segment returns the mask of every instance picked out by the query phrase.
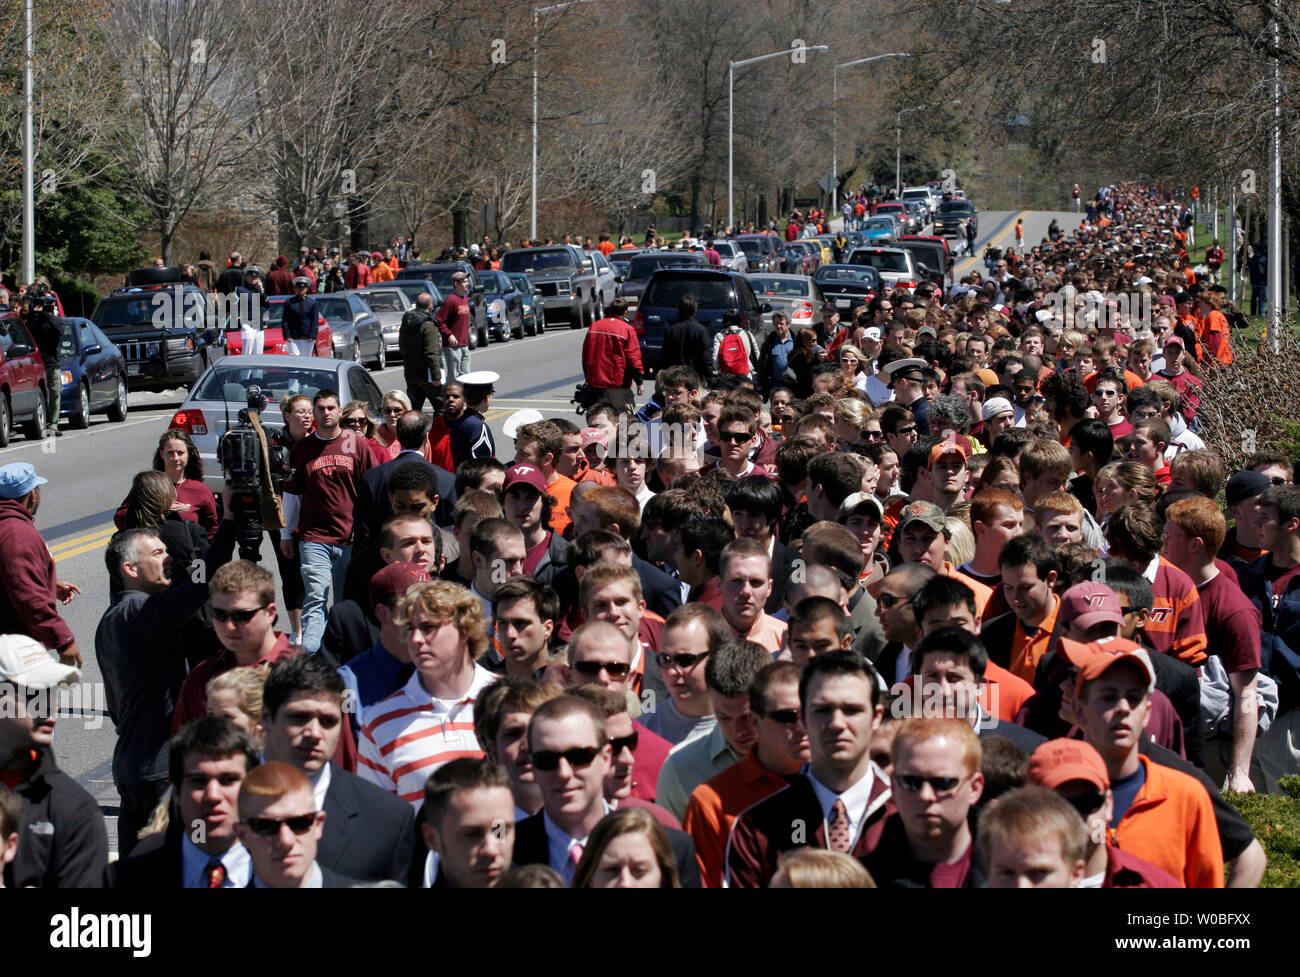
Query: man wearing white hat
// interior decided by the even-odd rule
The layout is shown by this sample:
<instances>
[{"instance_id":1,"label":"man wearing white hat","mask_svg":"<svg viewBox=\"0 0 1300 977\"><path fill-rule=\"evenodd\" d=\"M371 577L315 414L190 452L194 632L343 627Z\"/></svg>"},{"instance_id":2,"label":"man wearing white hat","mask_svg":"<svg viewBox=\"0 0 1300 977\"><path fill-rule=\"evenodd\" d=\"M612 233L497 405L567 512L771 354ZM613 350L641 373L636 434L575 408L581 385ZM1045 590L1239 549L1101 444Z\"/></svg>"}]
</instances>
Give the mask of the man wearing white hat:
<instances>
[{"instance_id":1,"label":"man wearing white hat","mask_svg":"<svg viewBox=\"0 0 1300 977\"><path fill-rule=\"evenodd\" d=\"M1015 426L1014 407L1010 401L1001 397L989 398L984 404L982 410L986 447L991 447L998 434Z\"/></svg>"},{"instance_id":2,"label":"man wearing white hat","mask_svg":"<svg viewBox=\"0 0 1300 977\"><path fill-rule=\"evenodd\" d=\"M456 377L463 389L465 408L458 418L450 422L451 434L451 447L454 463L457 467L468 458L496 457L494 438L485 418L485 413L490 407L491 396L495 393L494 385L501 377L493 371L478 371L471 373L463 373Z\"/></svg>"},{"instance_id":3,"label":"man wearing white hat","mask_svg":"<svg viewBox=\"0 0 1300 977\"><path fill-rule=\"evenodd\" d=\"M55 649L66 664L81 666L81 653L72 632L57 610L58 601L68 602L80 591L77 587L57 580L54 561L45 542L35 528L34 518L41 501L41 488L48 480L38 475L30 463L19 462L0 466L0 634L26 634L47 647Z\"/></svg>"},{"instance_id":4,"label":"man wearing white hat","mask_svg":"<svg viewBox=\"0 0 1300 977\"><path fill-rule=\"evenodd\" d=\"M912 411L915 418L918 434L924 436L929 434L928 413L928 404L924 397L923 382L923 372L929 365L923 358L910 357L889 363L884 369L890 380L896 402Z\"/></svg>"},{"instance_id":5,"label":"man wearing white hat","mask_svg":"<svg viewBox=\"0 0 1300 977\"><path fill-rule=\"evenodd\" d=\"M58 687L81 680L78 668L58 662L39 642L21 635L0 635L0 781L13 789L22 800L18 850L14 861L5 867L5 887L94 888L102 886L108 860L107 836L102 816L94 799L57 765L52 748Z\"/></svg>"}]
</instances>

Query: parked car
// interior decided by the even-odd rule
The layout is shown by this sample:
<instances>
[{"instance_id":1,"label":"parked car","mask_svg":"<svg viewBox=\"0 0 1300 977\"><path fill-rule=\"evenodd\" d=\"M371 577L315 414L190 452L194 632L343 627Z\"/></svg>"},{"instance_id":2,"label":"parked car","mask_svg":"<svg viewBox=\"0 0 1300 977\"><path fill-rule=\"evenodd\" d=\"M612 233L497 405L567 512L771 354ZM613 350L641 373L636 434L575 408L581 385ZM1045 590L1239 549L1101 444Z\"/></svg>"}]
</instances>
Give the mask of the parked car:
<instances>
[{"instance_id":1,"label":"parked car","mask_svg":"<svg viewBox=\"0 0 1300 977\"><path fill-rule=\"evenodd\" d=\"M416 303L420 294L425 293L431 295L433 311L436 311L441 305L444 297L442 292L434 282L429 280L399 279L387 283L383 283L383 287L394 288L403 292L412 303Z\"/></svg>"},{"instance_id":2,"label":"parked car","mask_svg":"<svg viewBox=\"0 0 1300 977\"><path fill-rule=\"evenodd\" d=\"M541 294L548 325L552 319L567 319L571 328L584 328L595 320L598 311L603 315L598 275L591 259L581 248L571 245L554 245L541 247L522 248L509 251L501 258L501 271L508 273L526 273L531 277Z\"/></svg>"},{"instance_id":3,"label":"parked car","mask_svg":"<svg viewBox=\"0 0 1300 977\"><path fill-rule=\"evenodd\" d=\"M629 312L634 313L640 303L642 295L653 273L661 269L674 268L706 268L707 264L701 252L657 251L646 251L634 256L631 260L627 277L620 285L619 294L629 304Z\"/></svg>"},{"instance_id":4,"label":"parked car","mask_svg":"<svg viewBox=\"0 0 1300 977\"><path fill-rule=\"evenodd\" d=\"M289 300L289 296L276 296L267 300L266 304L260 311L258 320L263 333L263 355L288 355L287 343L283 335L282 324L284 305ZM315 355L331 359L334 355L332 329L327 319L322 314L318 319ZM243 355L242 336L236 322L231 321L225 335L225 348L228 355ZM317 296L318 300L326 296Z\"/></svg>"},{"instance_id":5,"label":"parked car","mask_svg":"<svg viewBox=\"0 0 1300 977\"><path fill-rule=\"evenodd\" d=\"M44 362L29 331L16 312L0 317L0 447L7 446L11 438L14 423L21 424L25 436L32 441L41 439L47 429Z\"/></svg>"},{"instance_id":6,"label":"parked car","mask_svg":"<svg viewBox=\"0 0 1300 977\"><path fill-rule=\"evenodd\" d=\"M951 199L941 203L934 222L933 233L940 236L951 237L965 237L968 223L974 223L978 235L978 211L969 200Z\"/></svg>"},{"instance_id":7,"label":"parked car","mask_svg":"<svg viewBox=\"0 0 1300 977\"><path fill-rule=\"evenodd\" d=\"M898 289L913 289L920 282L920 275L915 259L911 253L898 247L882 248L861 247L853 250L846 263L856 265L869 265L875 269L883 283L887 283Z\"/></svg>"},{"instance_id":8,"label":"parked car","mask_svg":"<svg viewBox=\"0 0 1300 977\"><path fill-rule=\"evenodd\" d=\"M591 259L595 271L597 275L597 301L593 321L604 317L605 313L609 306L617 296L618 275L613 266L603 253L596 249L592 249L585 252Z\"/></svg>"},{"instance_id":9,"label":"parked car","mask_svg":"<svg viewBox=\"0 0 1300 977\"><path fill-rule=\"evenodd\" d=\"M663 337L669 325L678 320L678 302L689 291L696 299L699 306L695 318L713 334L720 331L722 315L732 308L741 312L745 327L759 344L767 333L762 318L773 310L770 304L760 304L748 280L743 276L719 269L670 267L653 272L647 285L633 323L640 338L643 361L647 370L659 369L662 358Z\"/></svg>"},{"instance_id":10,"label":"parked car","mask_svg":"<svg viewBox=\"0 0 1300 977\"><path fill-rule=\"evenodd\" d=\"M380 320L387 356L400 355L399 341L400 325L406 313L415 307L415 300L402 288L390 282L370 286L357 292L367 306Z\"/></svg>"},{"instance_id":11,"label":"parked car","mask_svg":"<svg viewBox=\"0 0 1300 977\"><path fill-rule=\"evenodd\" d=\"M879 292L880 276L873 267L866 265L833 264L820 267L813 277L826 299L833 301L842 315L847 313L856 306L870 301Z\"/></svg>"},{"instance_id":12,"label":"parked car","mask_svg":"<svg viewBox=\"0 0 1300 977\"><path fill-rule=\"evenodd\" d=\"M487 308L490 333L504 342L508 342L512 337L523 338L523 296L509 276L502 272L493 270L481 270L479 274L485 289L483 298Z\"/></svg>"},{"instance_id":13,"label":"parked car","mask_svg":"<svg viewBox=\"0 0 1300 977\"><path fill-rule=\"evenodd\" d=\"M801 274L758 274L746 276L759 301L771 306L772 312L785 312L793 331L806 326L814 327L819 320L820 308L825 300L821 290L814 279ZM763 314L764 329L771 329L771 312Z\"/></svg>"},{"instance_id":14,"label":"parked car","mask_svg":"<svg viewBox=\"0 0 1300 977\"><path fill-rule=\"evenodd\" d=\"M928 279L943 287L951 269L951 253L945 238L934 236L902 236L895 245L913 253L918 263L918 267L924 266L929 272Z\"/></svg>"},{"instance_id":15,"label":"parked car","mask_svg":"<svg viewBox=\"0 0 1300 977\"><path fill-rule=\"evenodd\" d=\"M865 241L874 244L889 244L901 234L898 223L892 216L885 215L871 217L865 221L862 231Z\"/></svg>"},{"instance_id":16,"label":"parked car","mask_svg":"<svg viewBox=\"0 0 1300 977\"><path fill-rule=\"evenodd\" d=\"M892 216L897 220L903 233L914 233L920 230L919 224L903 202L899 201L891 201L878 204L872 216Z\"/></svg>"},{"instance_id":17,"label":"parked car","mask_svg":"<svg viewBox=\"0 0 1300 977\"><path fill-rule=\"evenodd\" d=\"M781 268L780 253L781 241L776 235L767 233L737 235L730 239L744 252L750 272L779 272Z\"/></svg>"},{"instance_id":18,"label":"parked car","mask_svg":"<svg viewBox=\"0 0 1300 977\"><path fill-rule=\"evenodd\" d=\"M934 200L928 187L914 187L904 188L902 192L902 200L906 204L914 200L920 204L922 212L922 223L928 223L932 216L935 206Z\"/></svg>"},{"instance_id":19,"label":"parked car","mask_svg":"<svg viewBox=\"0 0 1300 977\"><path fill-rule=\"evenodd\" d=\"M338 391L341 406L352 400L363 400L372 416L380 416L382 393L364 366L349 360L334 360L308 357L251 355L224 358L205 371L171 419L169 427L186 431L194 441L203 462L205 483L219 496L225 479L217 456L219 439L229 427L237 423L238 410L245 407L250 393L256 392L267 396L267 405L260 417L264 426L279 426L284 423L279 404L286 395L299 393L311 396L323 388Z\"/></svg>"},{"instance_id":20,"label":"parked car","mask_svg":"<svg viewBox=\"0 0 1300 977\"><path fill-rule=\"evenodd\" d=\"M158 392L192 384L210 363L224 355L221 328L218 319L218 299L226 303L228 298L215 296L184 280L179 266L139 268L127 275L130 284L99 300L90 317L103 333L120 348L127 362L128 388Z\"/></svg>"},{"instance_id":21,"label":"parked car","mask_svg":"<svg viewBox=\"0 0 1300 977\"><path fill-rule=\"evenodd\" d=\"M541 297L530 277L523 273L514 273L506 275L514 284L521 296L521 312L522 324L525 335L533 336L543 334L545 327L544 314L542 314Z\"/></svg>"},{"instance_id":22,"label":"parked car","mask_svg":"<svg viewBox=\"0 0 1300 977\"><path fill-rule=\"evenodd\" d=\"M489 333L485 302L483 298L484 287L474 266L466 261L450 261L430 264L409 265L396 272L396 282L407 280L434 282L440 294L435 299L435 311L441 304L443 297L453 292L451 277L455 272L462 271L468 275L470 284L469 299L472 317L467 346L471 350L481 346L486 347L489 342Z\"/></svg>"},{"instance_id":23,"label":"parked car","mask_svg":"<svg viewBox=\"0 0 1300 977\"><path fill-rule=\"evenodd\" d=\"M734 241L726 240L714 240L714 249L720 254L721 268L743 274L749 271L748 260L744 252Z\"/></svg>"},{"instance_id":24,"label":"parked car","mask_svg":"<svg viewBox=\"0 0 1300 977\"><path fill-rule=\"evenodd\" d=\"M107 338L90 319L79 317L63 317L64 329L59 348L62 377L61 416L66 416L72 429L88 428L91 413L105 412L113 422L125 422L128 410L128 387L126 377L126 360L120 349Z\"/></svg>"}]
</instances>

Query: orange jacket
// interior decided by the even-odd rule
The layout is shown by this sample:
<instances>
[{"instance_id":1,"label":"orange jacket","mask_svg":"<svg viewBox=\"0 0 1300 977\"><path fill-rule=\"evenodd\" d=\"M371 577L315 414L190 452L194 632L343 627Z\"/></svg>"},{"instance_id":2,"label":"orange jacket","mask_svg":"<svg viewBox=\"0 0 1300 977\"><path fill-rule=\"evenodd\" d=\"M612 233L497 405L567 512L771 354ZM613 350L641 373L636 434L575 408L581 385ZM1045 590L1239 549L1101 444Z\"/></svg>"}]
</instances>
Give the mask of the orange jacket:
<instances>
[{"instance_id":1,"label":"orange jacket","mask_svg":"<svg viewBox=\"0 0 1300 977\"><path fill-rule=\"evenodd\" d=\"M726 850L733 822L742 811L787 785L785 778L769 771L751 753L699 786L692 792L682 821L683 829L693 837L703 886L720 889L726 866Z\"/></svg>"},{"instance_id":2,"label":"orange jacket","mask_svg":"<svg viewBox=\"0 0 1300 977\"><path fill-rule=\"evenodd\" d=\"M394 272L387 262L381 261L376 263L372 271L371 282L374 283L393 281L395 278Z\"/></svg>"},{"instance_id":3,"label":"orange jacket","mask_svg":"<svg viewBox=\"0 0 1300 977\"><path fill-rule=\"evenodd\" d=\"M1198 325L1198 333L1207 349L1214 354L1220 364L1231 364L1234 360L1231 346L1228 321L1222 312L1212 309L1203 317L1197 317Z\"/></svg>"},{"instance_id":4,"label":"orange jacket","mask_svg":"<svg viewBox=\"0 0 1300 977\"><path fill-rule=\"evenodd\" d=\"M1189 888L1223 888L1225 884L1222 848L1210 796L1200 782L1188 775L1152 762L1146 756L1139 756L1146 769L1146 781L1112 835L1118 847L1163 868Z\"/></svg>"}]
</instances>

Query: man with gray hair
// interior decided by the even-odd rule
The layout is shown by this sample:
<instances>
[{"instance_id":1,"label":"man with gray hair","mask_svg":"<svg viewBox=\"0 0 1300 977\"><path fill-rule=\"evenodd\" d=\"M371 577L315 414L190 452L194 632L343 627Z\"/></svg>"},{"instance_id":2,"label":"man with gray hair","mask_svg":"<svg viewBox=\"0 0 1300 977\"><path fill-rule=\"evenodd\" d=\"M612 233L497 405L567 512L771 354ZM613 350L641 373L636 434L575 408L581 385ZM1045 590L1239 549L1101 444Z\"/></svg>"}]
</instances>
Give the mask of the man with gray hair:
<instances>
[{"instance_id":1,"label":"man with gray hair","mask_svg":"<svg viewBox=\"0 0 1300 977\"><path fill-rule=\"evenodd\" d=\"M421 411L427 398L435 412L441 411L443 368L442 336L433 317L433 300L429 292L417 295L416 307L404 313L399 330L399 351L402 357L406 389L414 411Z\"/></svg>"}]
</instances>

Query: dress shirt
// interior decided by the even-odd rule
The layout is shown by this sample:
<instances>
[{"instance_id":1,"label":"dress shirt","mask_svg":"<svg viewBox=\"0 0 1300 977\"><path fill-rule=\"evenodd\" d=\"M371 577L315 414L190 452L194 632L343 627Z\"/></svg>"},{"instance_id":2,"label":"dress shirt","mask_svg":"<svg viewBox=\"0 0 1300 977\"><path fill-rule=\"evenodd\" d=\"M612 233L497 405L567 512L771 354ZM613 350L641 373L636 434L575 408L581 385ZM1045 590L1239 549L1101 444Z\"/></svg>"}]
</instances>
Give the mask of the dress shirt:
<instances>
[{"instance_id":1,"label":"dress shirt","mask_svg":"<svg viewBox=\"0 0 1300 977\"><path fill-rule=\"evenodd\" d=\"M182 834L182 867L184 888L207 888L206 872L207 866L213 857L199 849L191 840L188 834ZM236 841L219 859L226 872L226 876L221 887L242 888L247 886L251 870L251 862L249 854L240 842Z\"/></svg>"},{"instance_id":2,"label":"dress shirt","mask_svg":"<svg viewBox=\"0 0 1300 977\"><path fill-rule=\"evenodd\" d=\"M856 843L869 807L877 768L872 764L867 775L851 786L843 794L836 794L820 782L812 772L810 767L806 768L806 772L821 807L825 824L825 835L829 840L829 821L834 804L838 800L844 803L850 824L850 851Z\"/></svg>"}]
</instances>

